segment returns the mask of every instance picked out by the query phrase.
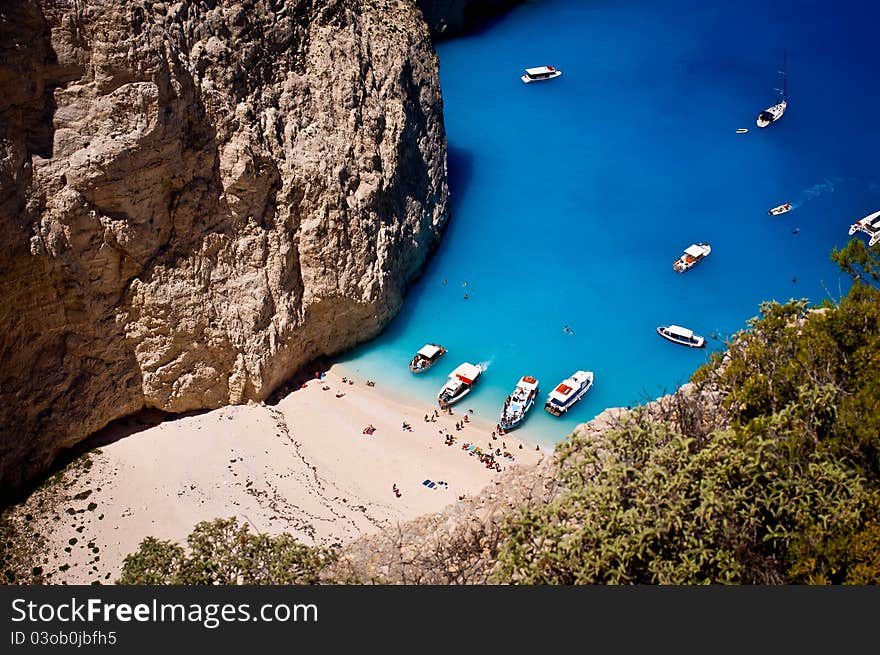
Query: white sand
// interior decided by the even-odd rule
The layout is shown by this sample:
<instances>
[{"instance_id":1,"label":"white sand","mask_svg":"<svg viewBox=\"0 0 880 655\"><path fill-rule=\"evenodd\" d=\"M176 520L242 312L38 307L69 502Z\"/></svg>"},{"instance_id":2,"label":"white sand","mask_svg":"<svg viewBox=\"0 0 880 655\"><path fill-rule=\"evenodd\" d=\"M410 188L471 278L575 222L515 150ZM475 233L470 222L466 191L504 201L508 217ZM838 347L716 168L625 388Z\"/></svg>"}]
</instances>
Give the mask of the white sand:
<instances>
[{"instance_id":1,"label":"white sand","mask_svg":"<svg viewBox=\"0 0 880 655\"><path fill-rule=\"evenodd\" d=\"M461 449L464 443L476 443L484 449L505 447L516 458L495 457L504 470L515 464L534 463L546 453L507 435L491 440L494 422L469 413L465 429L457 431L454 424L467 414L466 400L435 422L424 422L424 414L432 414L437 407L406 405L359 379L353 384L342 383L340 368L332 367L323 380L312 380L274 406L259 404L231 407L168 421L103 446L89 474L81 478L67 495L91 489L89 496L57 508L62 520L41 519L37 527L50 541L48 566L53 583L111 582L118 576L125 555L135 550L145 536L182 541L198 521L235 515L257 532L291 533L306 544L340 544L426 513L439 511L463 494L470 495L505 473L486 468L476 457ZM445 446L441 429L457 437L455 445ZM89 511L65 514L66 506L84 510L90 502L98 505ZM446 482L431 489L421 483L427 479ZM377 429L371 436L361 432L370 423ZM413 431L402 430L402 421L409 421ZM399 486L401 498L392 493L393 483Z\"/></svg>"}]
</instances>

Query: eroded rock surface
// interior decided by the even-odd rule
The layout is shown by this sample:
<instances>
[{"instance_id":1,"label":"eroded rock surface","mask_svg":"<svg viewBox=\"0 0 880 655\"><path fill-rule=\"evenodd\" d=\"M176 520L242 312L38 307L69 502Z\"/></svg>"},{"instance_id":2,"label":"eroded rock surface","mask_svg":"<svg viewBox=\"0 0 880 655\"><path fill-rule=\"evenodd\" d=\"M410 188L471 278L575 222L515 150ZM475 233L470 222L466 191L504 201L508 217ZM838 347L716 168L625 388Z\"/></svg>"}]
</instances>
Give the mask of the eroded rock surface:
<instances>
[{"instance_id":1,"label":"eroded rock surface","mask_svg":"<svg viewBox=\"0 0 880 655\"><path fill-rule=\"evenodd\" d=\"M283 380L316 356L336 353L375 335L399 309L406 284L418 271L446 221L445 140L436 57L419 10L407 0L206 0L199 2L80 0L13 0L0 7L0 319L0 492L8 493L47 469L58 453L113 420L146 407L179 412L265 398Z\"/></svg>"}]
</instances>

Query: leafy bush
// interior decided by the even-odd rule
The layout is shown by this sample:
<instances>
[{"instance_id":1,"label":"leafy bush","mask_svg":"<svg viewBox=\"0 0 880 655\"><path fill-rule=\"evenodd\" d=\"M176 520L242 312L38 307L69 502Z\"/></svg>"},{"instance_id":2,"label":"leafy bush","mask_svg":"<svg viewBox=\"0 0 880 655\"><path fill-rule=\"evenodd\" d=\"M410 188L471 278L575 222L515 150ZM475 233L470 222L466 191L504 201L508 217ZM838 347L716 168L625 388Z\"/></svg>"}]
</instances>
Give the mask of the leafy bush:
<instances>
[{"instance_id":1,"label":"leafy bush","mask_svg":"<svg viewBox=\"0 0 880 655\"><path fill-rule=\"evenodd\" d=\"M234 517L198 523L188 537L186 550L178 544L149 537L144 540L137 551L126 557L118 584L177 585L226 585L317 584L322 570L336 558L329 550L303 545L287 534L276 536L249 533L247 525L239 525Z\"/></svg>"}]
</instances>

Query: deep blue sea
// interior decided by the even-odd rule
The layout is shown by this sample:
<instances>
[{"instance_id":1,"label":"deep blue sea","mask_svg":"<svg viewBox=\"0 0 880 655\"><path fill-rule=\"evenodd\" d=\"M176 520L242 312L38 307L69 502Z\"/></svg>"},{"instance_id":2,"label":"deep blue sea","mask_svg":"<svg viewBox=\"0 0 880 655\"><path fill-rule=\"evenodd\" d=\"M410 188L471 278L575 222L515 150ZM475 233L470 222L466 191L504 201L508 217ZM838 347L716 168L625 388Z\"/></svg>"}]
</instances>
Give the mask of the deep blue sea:
<instances>
[{"instance_id":1,"label":"deep blue sea","mask_svg":"<svg viewBox=\"0 0 880 655\"><path fill-rule=\"evenodd\" d=\"M579 368L595 371L595 387L564 419L553 418L537 405L518 435L549 446L605 408L643 403L677 387L756 312L762 300L839 298L849 285L829 259L830 248L846 244L849 224L880 208L880 49L875 31L880 23L880 3L753 1L540 0L519 6L477 34L438 44L448 143L452 217L437 253L408 295L403 310L382 336L343 359L346 369L431 404L448 373L461 361L488 364L488 371L463 404L496 421L505 397L524 373L539 378L542 398L562 379ZM775 102L784 49L787 53L788 111L779 122L763 130L755 126L756 113ZM450 352L428 373L413 377L406 367L411 354L429 340L444 344ZM654 328L674 322L712 339L707 350L694 350L663 341ZM690 272L677 275L670 266L687 245L709 241L714 252ZM519 79L525 67L552 65L564 71L559 79L525 85ZM766 210L788 201L793 211L774 218Z\"/></svg>"}]
</instances>

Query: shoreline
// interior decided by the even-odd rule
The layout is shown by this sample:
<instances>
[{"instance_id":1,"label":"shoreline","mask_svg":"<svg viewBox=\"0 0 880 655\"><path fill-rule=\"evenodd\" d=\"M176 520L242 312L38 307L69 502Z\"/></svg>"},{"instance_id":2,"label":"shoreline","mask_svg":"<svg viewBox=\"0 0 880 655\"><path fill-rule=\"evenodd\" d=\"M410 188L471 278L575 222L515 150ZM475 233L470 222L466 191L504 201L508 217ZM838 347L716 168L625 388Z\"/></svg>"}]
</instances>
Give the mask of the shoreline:
<instances>
[{"instance_id":1,"label":"shoreline","mask_svg":"<svg viewBox=\"0 0 880 655\"><path fill-rule=\"evenodd\" d=\"M525 422L514 430L508 433L516 436L516 440L547 453L552 452L558 443L565 440L572 430L566 424L553 427L536 427L537 420L544 412L542 403L547 394L542 391L538 401ZM428 399L397 377L389 376L385 379L379 379L379 383L390 398L409 406L436 404L435 394L446 379L434 379ZM469 405L467 398L454 406L454 412L460 413L471 405L480 422L491 432L498 423L504 397L511 392L512 388L501 391L494 389L496 403L488 403L479 386L474 390L479 396L473 399ZM362 378L371 374L368 366L361 370L356 360L345 359L332 365L340 374ZM591 421L595 416L586 416L578 419L575 426ZM554 416L554 423L560 419ZM438 366L448 365L441 362Z\"/></svg>"},{"instance_id":2,"label":"shoreline","mask_svg":"<svg viewBox=\"0 0 880 655\"><path fill-rule=\"evenodd\" d=\"M434 513L480 492L515 466L537 464L549 451L509 433L492 439L493 420L468 411L465 401L454 407L451 415L357 379L336 363L321 378L309 380L274 403L254 403L172 418L144 428L135 417L116 426L120 437L87 454L88 467L68 465L52 492L40 488L11 510L14 522L41 542L41 563L48 584L110 583L119 576L123 560L146 537L183 542L197 522L235 515L254 532L273 534L287 532L308 545L336 546L423 515ZM376 431L364 433L371 424Z\"/></svg>"}]
</instances>

